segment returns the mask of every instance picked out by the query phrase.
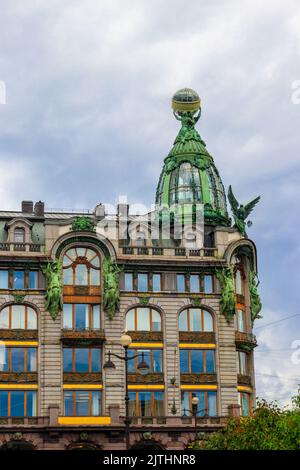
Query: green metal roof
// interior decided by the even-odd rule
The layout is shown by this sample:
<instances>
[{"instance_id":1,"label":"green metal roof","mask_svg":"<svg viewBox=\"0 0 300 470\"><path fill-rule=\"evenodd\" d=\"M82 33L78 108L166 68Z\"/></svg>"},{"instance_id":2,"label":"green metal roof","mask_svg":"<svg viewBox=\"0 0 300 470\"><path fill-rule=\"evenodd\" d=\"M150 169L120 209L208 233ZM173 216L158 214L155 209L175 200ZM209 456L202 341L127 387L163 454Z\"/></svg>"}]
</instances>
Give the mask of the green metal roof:
<instances>
[{"instance_id":1,"label":"green metal roof","mask_svg":"<svg viewBox=\"0 0 300 470\"><path fill-rule=\"evenodd\" d=\"M229 221L226 204L226 199L224 187L217 169L214 164L213 158L206 149L206 145L198 132L195 128L196 123L200 117L201 111L199 104L199 111L197 116L195 116L196 111L174 111L175 118L181 122L181 128L176 138L173 146L168 155L165 159L163 169L159 181L156 194L156 205L159 207L170 207L175 204L192 205L198 203L204 204L204 212L205 222L220 225L229 225ZM178 91L174 96L181 95Z\"/></svg>"}]
</instances>

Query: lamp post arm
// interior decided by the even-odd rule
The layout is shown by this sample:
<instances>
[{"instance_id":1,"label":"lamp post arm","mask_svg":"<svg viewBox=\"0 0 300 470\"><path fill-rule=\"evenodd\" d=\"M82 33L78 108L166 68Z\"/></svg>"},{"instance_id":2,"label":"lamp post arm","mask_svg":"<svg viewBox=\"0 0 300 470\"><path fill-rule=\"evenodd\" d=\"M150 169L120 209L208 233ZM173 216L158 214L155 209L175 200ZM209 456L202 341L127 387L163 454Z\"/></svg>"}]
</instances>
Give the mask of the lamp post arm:
<instances>
[{"instance_id":1,"label":"lamp post arm","mask_svg":"<svg viewBox=\"0 0 300 470\"><path fill-rule=\"evenodd\" d=\"M131 356L125 355L127 356L121 356L115 353L113 353L109 351L110 356L112 356L124 361L128 361L136 358L139 357L139 354L136 354Z\"/></svg>"}]
</instances>

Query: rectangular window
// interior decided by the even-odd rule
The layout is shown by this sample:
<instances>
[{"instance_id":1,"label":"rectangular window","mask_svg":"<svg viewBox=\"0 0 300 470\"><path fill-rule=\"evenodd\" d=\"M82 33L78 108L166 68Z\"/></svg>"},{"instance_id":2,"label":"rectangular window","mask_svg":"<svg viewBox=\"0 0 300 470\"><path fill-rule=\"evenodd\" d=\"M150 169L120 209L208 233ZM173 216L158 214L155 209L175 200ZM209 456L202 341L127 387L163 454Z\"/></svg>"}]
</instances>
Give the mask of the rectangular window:
<instances>
[{"instance_id":1,"label":"rectangular window","mask_svg":"<svg viewBox=\"0 0 300 470\"><path fill-rule=\"evenodd\" d=\"M128 291L133 291L133 273L125 273L125 290Z\"/></svg>"},{"instance_id":2,"label":"rectangular window","mask_svg":"<svg viewBox=\"0 0 300 470\"><path fill-rule=\"evenodd\" d=\"M29 276L29 288L32 289L38 289L38 272L36 271L30 271Z\"/></svg>"},{"instance_id":3,"label":"rectangular window","mask_svg":"<svg viewBox=\"0 0 300 470\"><path fill-rule=\"evenodd\" d=\"M148 365L150 373L161 373L163 369L162 350L160 349L154 349L150 350L130 350L129 356L138 356L128 361L128 372L138 372L138 366L142 360Z\"/></svg>"},{"instance_id":4,"label":"rectangular window","mask_svg":"<svg viewBox=\"0 0 300 470\"><path fill-rule=\"evenodd\" d=\"M153 274L152 280L152 284L153 288L152 287L153 292L160 292L161 290L161 274Z\"/></svg>"},{"instance_id":5,"label":"rectangular window","mask_svg":"<svg viewBox=\"0 0 300 470\"><path fill-rule=\"evenodd\" d=\"M64 392L64 416L101 416L101 391L89 391L81 390L79 391L72 391Z\"/></svg>"},{"instance_id":6,"label":"rectangular window","mask_svg":"<svg viewBox=\"0 0 300 470\"><path fill-rule=\"evenodd\" d=\"M195 274L191 274L193 275L190 275L190 292L194 292L195 293L200 292L200 282L199 275Z\"/></svg>"},{"instance_id":7,"label":"rectangular window","mask_svg":"<svg viewBox=\"0 0 300 470\"><path fill-rule=\"evenodd\" d=\"M0 270L0 289L8 289L8 271L6 270Z\"/></svg>"},{"instance_id":8,"label":"rectangular window","mask_svg":"<svg viewBox=\"0 0 300 470\"><path fill-rule=\"evenodd\" d=\"M176 278L177 280L177 291L180 292L185 292L185 275L183 274L177 274Z\"/></svg>"},{"instance_id":9,"label":"rectangular window","mask_svg":"<svg viewBox=\"0 0 300 470\"><path fill-rule=\"evenodd\" d=\"M64 348L63 352L64 366L64 372L84 372L82 373L91 372L101 372L101 348Z\"/></svg>"},{"instance_id":10,"label":"rectangular window","mask_svg":"<svg viewBox=\"0 0 300 470\"><path fill-rule=\"evenodd\" d=\"M24 243L25 241L25 232L23 228L16 228L14 231L14 242L17 243Z\"/></svg>"},{"instance_id":11,"label":"rectangular window","mask_svg":"<svg viewBox=\"0 0 300 470\"><path fill-rule=\"evenodd\" d=\"M34 391L28 391L26 392L27 404L27 416L30 417L36 416L37 410L37 393Z\"/></svg>"},{"instance_id":12,"label":"rectangular window","mask_svg":"<svg viewBox=\"0 0 300 470\"><path fill-rule=\"evenodd\" d=\"M235 325L236 331L243 332L247 331L246 330L245 325L245 320L244 311L240 309L238 309L235 316Z\"/></svg>"},{"instance_id":13,"label":"rectangular window","mask_svg":"<svg viewBox=\"0 0 300 470\"><path fill-rule=\"evenodd\" d=\"M24 289L24 281L25 277L24 275L24 271L14 271L13 286L14 289Z\"/></svg>"},{"instance_id":14,"label":"rectangular window","mask_svg":"<svg viewBox=\"0 0 300 470\"><path fill-rule=\"evenodd\" d=\"M0 417L22 417L26 416L28 417L32 417L37 415L37 396L36 391L12 391L0 390Z\"/></svg>"},{"instance_id":15,"label":"rectangular window","mask_svg":"<svg viewBox=\"0 0 300 470\"><path fill-rule=\"evenodd\" d=\"M238 374L245 375L247 375L248 371L247 362L247 355L245 352L237 351L236 355L237 359L237 364Z\"/></svg>"},{"instance_id":16,"label":"rectangular window","mask_svg":"<svg viewBox=\"0 0 300 470\"><path fill-rule=\"evenodd\" d=\"M213 391L195 391L191 392L189 391L185 391L181 393L181 409L182 415L190 415L192 408L192 398L196 396L199 400L197 408L197 416L217 416L217 393Z\"/></svg>"},{"instance_id":17,"label":"rectangular window","mask_svg":"<svg viewBox=\"0 0 300 470\"><path fill-rule=\"evenodd\" d=\"M215 373L214 350L206 350L192 349L188 350L180 349L180 373Z\"/></svg>"},{"instance_id":18,"label":"rectangular window","mask_svg":"<svg viewBox=\"0 0 300 470\"><path fill-rule=\"evenodd\" d=\"M204 292L207 293L213 293L213 276L211 275L204 275Z\"/></svg>"},{"instance_id":19,"label":"rectangular window","mask_svg":"<svg viewBox=\"0 0 300 470\"><path fill-rule=\"evenodd\" d=\"M138 291L142 292L146 292L149 290L148 287L148 274L142 273L138 273Z\"/></svg>"},{"instance_id":20,"label":"rectangular window","mask_svg":"<svg viewBox=\"0 0 300 470\"><path fill-rule=\"evenodd\" d=\"M78 304L64 304L63 309L63 328L65 329L86 330L90 328L93 329L100 329L101 321L100 316L100 305Z\"/></svg>"}]
</instances>

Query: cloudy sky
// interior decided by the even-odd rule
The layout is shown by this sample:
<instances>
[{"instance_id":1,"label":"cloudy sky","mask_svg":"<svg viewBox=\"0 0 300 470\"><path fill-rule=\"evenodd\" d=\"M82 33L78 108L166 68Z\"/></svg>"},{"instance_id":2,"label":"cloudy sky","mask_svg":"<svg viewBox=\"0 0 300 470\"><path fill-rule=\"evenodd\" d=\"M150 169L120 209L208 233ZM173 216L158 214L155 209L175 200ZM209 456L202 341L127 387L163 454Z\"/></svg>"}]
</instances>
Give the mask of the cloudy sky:
<instances>
[{"instance_id":1,"label":"cloudy sky","mask_svg":"<svg viewBox=\"0 0 300 470\"><path fill-rule=\"evenodd\" d=\"M44 200L48 208L93 208L99 201L114 203L121 193L132 203L152 204L163 160L170 148L179 127L170 110L170 97L179 88L186 86L196 89L202 98L202 117L198 125L201 134L220 171L226 188L231 183L240 200L247 201L259 194L263 197L252 218L254 223L248 234L257 242L264 318L257 323L256 331L260 344L256 351L257 387L259 396L284 402L297 390L300 365L292 362L292 342L300 339L300 295L299 192L300 95L295 88L300 86L300 2L290 0L255 2L251 1L157 0L50 0L1 0L0 33L0 88L6 85L6 105L0 103L0 209L19 209L21 199Z\"/></svg>"}]
</instances>

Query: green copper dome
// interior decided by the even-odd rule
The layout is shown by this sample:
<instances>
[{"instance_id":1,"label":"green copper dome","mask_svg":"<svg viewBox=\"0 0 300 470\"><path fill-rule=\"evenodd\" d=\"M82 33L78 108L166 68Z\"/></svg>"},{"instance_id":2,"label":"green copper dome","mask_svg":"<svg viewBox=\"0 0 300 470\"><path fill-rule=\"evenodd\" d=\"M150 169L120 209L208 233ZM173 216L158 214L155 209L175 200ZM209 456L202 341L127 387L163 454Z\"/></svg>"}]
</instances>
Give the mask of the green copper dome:
<instances>
[{"instance_id":1,"label":"green copper dome","mask_svg":"<svg viewBox=\"0 0 300 470\"><path fill-rule=\"evenodd\" d=\"M165 158L164 165L159 181L156 194L156 207L170 207L176 204L187 204L192 205L201 202L204 206L204 212L205 222L220 225L229 225L229 220L226 205L226 199L224 187L212 157L206 149L206 145L195 128L195 126L201 115L200 100L198 94L192 90L188 89L183 89L175 93L172 100L172 106L175 118L181 122L181 128L176 138L173 146L167 157ZM193 103L194 109L185 111L179 106L181 102L186 104ZM191 97L189 102L187 96ZM195 105L198 101L198 107Z\"/></svg>"}]
</instances>

